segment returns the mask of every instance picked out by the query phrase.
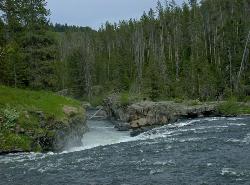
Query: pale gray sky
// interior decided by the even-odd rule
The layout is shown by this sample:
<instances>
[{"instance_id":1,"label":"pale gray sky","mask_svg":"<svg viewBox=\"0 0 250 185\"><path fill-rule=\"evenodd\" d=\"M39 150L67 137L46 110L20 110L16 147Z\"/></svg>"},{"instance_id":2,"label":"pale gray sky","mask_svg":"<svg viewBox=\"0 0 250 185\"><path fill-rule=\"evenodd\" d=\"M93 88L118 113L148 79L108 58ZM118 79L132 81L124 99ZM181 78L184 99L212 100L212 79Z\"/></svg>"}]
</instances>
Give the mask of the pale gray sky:
<instances>
[{"instance_id":1,"label":"pale gray sky","mask_svg":"<svg viewBox=\"0 0 250 185\"><path fill-rule=\"evenodd\" d=\"M93 28L100 28L101 24L107 21L112 22L117 22L120 20L129 20L130 18L134 18L138 19L142 15L143 11L147 11L151 8L155 8L158 0L48 0L48 7L51 11L50 20L54 23L59 23L63 24L66 23L72 25L89 26ZM176 0L180 5L183 0Z\"/></svg>"}]
</instances>

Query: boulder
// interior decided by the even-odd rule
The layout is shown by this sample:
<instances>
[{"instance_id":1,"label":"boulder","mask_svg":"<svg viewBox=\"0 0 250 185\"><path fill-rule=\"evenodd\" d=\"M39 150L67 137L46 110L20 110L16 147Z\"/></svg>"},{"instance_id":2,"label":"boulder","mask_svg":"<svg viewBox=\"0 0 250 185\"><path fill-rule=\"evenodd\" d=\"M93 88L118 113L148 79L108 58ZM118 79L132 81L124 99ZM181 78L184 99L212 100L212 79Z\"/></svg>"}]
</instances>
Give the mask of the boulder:
<instances>
[{"instance_id":1,"label":"boulder","mask_svg":"<svg viewBox=\"0 0 250 185\"><path fill-rule=\"evenodd\" d=\"M148 121L146 118L140 118L140 119L133 121L130 123L131 127L134 128L143 127L151 123L149 122Z\"/></svg>"},{"instance_id":2,"label":"boulder","mask_svg":"<svg viewBox=\"0 0 250 185\"><path fill-rule=\"evenodd\" d=\"M189 103L177 103L172 101L158 102L144 101L130 104L125 106L120 103L118 96L112 96L104 101L104 108L107 113L107 116L112 119L118 120L121 122L128 123L130 128L134 130L138 129L143 130L146 128L164 125L177 121L178 119L189 118L203 117L212 116L218 116L218 106L220 102L200 103L195 104ZM131 135L136 135L139 131L138 132Z\"/></svg>"},{"instance_id":3,"label":"boulder","mask_svg":"<svg viewBox=\"0 0 250 185\"><path fill-rule=\"evenodd\" d=\"M139 128L139 125L137 121L133 121L130 123L130 127L133 129Z\"/></svg>"},{"instance_id":4,"label":"boulder","mask_svg":"<svg viewBox=\"0 0 250 185\"><path fill-rule=\"evenodd\" d=\"M92 107L90 103L86 102L84 102L83 104L82 102L82 107L86 109L90 109Z\"/></svg>"},{"instance_id":5,"label":"boulder","mask_svg":"<svg viewBox=\"0 0 250 185\"><path fill-rule=\"evenodd\" d=\"M78 114L78 109L76 107L64 106L63 109L64 115L65 113L68 117L72 117Z\"/></svg>"},{"instance_id":6,"label":"boulder","mask_svg":"<svg viewBox=\"0 0 250 185\"><path fill-rule=\"evenodd\" d=\"M115 126L115 128L119 131L129 131L130 129L131 128L129 123L125 122L114 122Z\"/></svg>"},{"instance_id":7,"label":"boulder","mask_svg":"<svg viewBox=\"0 0 250 185\"><path fill-rule=\"evenodd\" d=\"M58 95L63 96L68 96L70 93L68 89L64 89L62 90L57 92Z\"/></svg>"},{"instance_id":8,"label":"boulder","mask_svg":"<svg viewBox=\"0 0 250 185\"><path fill-rule=\"evenodd\" d=\"M107 117L107 113L104 111L103 110L99 111L96 115L96 117L103 119L106 119Z\"/></svg>"}]
</instances>

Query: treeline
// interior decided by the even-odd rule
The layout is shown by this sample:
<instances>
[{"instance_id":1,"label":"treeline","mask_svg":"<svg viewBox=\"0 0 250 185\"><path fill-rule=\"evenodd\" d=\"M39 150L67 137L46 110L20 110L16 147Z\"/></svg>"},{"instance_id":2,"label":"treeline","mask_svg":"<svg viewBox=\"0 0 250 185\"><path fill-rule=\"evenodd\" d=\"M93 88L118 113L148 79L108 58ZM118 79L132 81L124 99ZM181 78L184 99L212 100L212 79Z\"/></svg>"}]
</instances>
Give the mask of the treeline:
<instances>
[{"instance_id":1,"label":"treeline","mask_svg":"<svg viewBox=\"0 0 250 185\"><path fill-rule=\"evenodd\" d=\"M1 42L0 47L0 82L3 84L18 87L24 87L52 89L56 86L54 67L54 63L57 57L57 48L55 34L48 29L48 23L47 16L49 15L49 11L45 8L46 4L45 0L21 0L17 1L13 0L0 0L0 11L2 12L2 16L0 20L0 37Z\"/></svg>"},{"instance_id":2,"label":"treeline","mask_svg":"<svg viewBox=\"0 0 250 185\"><path fill-rule=\"evenodd\" d=\"M24 1L18 4L20 11L15 8L8 8L10 2L15 4L15 0L3 0L0 8L4 12L4 16L0 23L1 53L0 57L1 65L0 74L2 83L14 86L26 86L34 88L41 88L59 91L63 90L71 95L90 99L97 96L101 96L112 91L119 92L127 92L133 94L138 94L155 100L175 98L209 100L224 99L232 95L242 97L250 94L250 80L249 57L250 33L250 2L246 0L204 0L199 3L195 0L190 0L188 5L184 3L181 8L173 1L162 4L158 2L155 12L151 9L148 13L144 13L140 20L121 21L117 24L106 23L97 31L85 28L57 24L52 27L48 24L47 18L48 12L44 7L46 1L40 0L30 1ZM33 1L38 6L43 8L35 8Z\"/></svg>"},{"instance_id":3,"label":"treeline","mask_svg":"<svg viewBox=\"0 0 250 185\"><path fill-rule=\"evenodd\" d=\"M51 29L53 29L53 31L58 32L78 32L90 31L93 30L89 27L86 27L71 25L64 24L64 25L58 23L54 24L51 23L50 26Z\"/></svg>"}]
</instances>

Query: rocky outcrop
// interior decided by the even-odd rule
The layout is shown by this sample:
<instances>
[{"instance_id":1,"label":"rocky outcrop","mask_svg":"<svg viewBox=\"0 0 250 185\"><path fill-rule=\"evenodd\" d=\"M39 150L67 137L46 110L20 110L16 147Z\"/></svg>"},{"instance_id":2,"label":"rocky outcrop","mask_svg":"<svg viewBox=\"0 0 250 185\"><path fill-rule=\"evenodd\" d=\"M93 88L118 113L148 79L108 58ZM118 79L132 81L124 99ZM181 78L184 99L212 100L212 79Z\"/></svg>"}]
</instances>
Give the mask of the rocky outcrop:
<instances>
[{"instance_id":1,"label":"rocky outcrop","mask_svg":"<svg viewBox=\"0 0 250 185\"><path fill-rule=\"evenodd\" d=\"M188 103L176 103L171 101L159 102L154 102L146 101L135 103L128 105L122 105L117 97L113 96L105 100L105 108L109 118L115 120L119 120L118 125L116 122L116 128L124 130L124 128L135 130L132 134L138 132L138 130L144 131L148 129L167 124L174 122L182 118L192 118L199 117L214 116L218 115L218 108L219 103L215 102L207 103L192 103L194 104Z\"/></svg>"},{"instance_id":2,"label":"rocky outcrop","mask_svg":"<svg viewBox=\"0 0 250 185\"><path fill-rule=\"evenodd\" d=\"M68 116L68 117L72 117L78 114L78 108L69 106L64 106L63 109L64 114Z\"/></svg>"},{"instance_id":3,"label":"rocky outcrop","mask_svg":"<svg viewBox=\"0 0 250 185\"><path fill-rule=\"evenodd\" d=\"M86 115L83 109L79 110L68 107L69 108L63 108L65 114L67 115L67 119L61 120L52 116L47 116L44 112L40 111L25 111L24 115L27 119L32 117L34 120L38 120L36 124L35 122L33 128L25 129L21 128L18 123L15 128L11 128L11 131L3 136L1 136L2 133L0 132L1 140L0 147L0 154L16 153L25 152L47 152L49 151L58 152L62 151L69 146L71 147L80 146L82 145L81 140L84 133L88 131L86 123Z\"/></svg>"},{"instance_id":4,"label":"rocky outcrop","mask_svg":"<svg viewBox=\"0 0 250 185\"><path fill-rule=\"evenodd\" d=\"M81 139L83 135L87 130L86 121L86 113L82 102L69 98L70 97L59 96L53 93L44 91L34 91L0 86L0 95L5 98L0 99L0 154L23 152L43 152L52 151L54 152L61 151L69 145L74 146L81 145Z\"/></svg>"},{"instance_id":5,"label":"rocky outcrop","mask_svg":"<svg viewBox=\"0 0 250 185\"><path fill-rule=\"evenodd\" d=\"M64 114L67 115L67 119L62 121L52 118L45 117L43 113L39 113L37 112L39 119L40 124L41 126L45 131L42 135L38 136L35 136L38 143L41 147L43 152L44 151L61 151L69 146L81 146L81 140L83 135L88 129L86 123L86 118L85 111L81 110L80 112L77 108L73 107L64 106L63 109Z\"/></svg>"},{"instance_id":6,"label":"rocky outcrop","mask_svg":"<svg viewBox=\"0 0 250 185\"><path fill-rule=\"evenodd\" d=\"M86 116L77 114L75 115L70 117L68 120L64 121L57 121L52 119L51 121L47 121L46 125L46 130L47 130L46 134L41 137L38 137L37 139L43 151L54 151L56 152L64 150L65 148L72 147L80 146L82 145L81 140L84 133L88 131L88 129L86 123Z\"/></svg>"}]
</instances>

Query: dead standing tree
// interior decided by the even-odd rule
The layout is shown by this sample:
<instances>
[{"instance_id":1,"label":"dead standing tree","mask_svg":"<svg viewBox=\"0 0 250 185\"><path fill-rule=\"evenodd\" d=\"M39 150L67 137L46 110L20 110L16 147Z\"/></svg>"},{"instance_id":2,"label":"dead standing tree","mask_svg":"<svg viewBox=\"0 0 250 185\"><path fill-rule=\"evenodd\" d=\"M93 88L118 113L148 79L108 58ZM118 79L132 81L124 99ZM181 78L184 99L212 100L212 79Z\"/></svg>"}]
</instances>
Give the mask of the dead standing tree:
<instances>
[{"instance_id":1,"label":"dead standing tree","mask_svg":"<svg viewBox=\"0 0 250 185\"><path fill-rule=\"evenodd\" d=\"M81 69L80 73L80 77L82 80L81 84L82 84L85 96L86 94L89 100L90 100L92 94L91 90L92 86L92 69L95 57L94 56L94 52L91 39L89 35L87 34L83 34L81 39L80 46L80 60L81 58L80 65L80 69Z\"/></svg>"},{"instance_id":2,"label":"dead standing tree","mask_svg":"<svg viewBox=\"0 0 250 185\"><path fill-rule=\"evenodd\" d=\"M136 92L139 93L141 92L142 80L143 73L144 57L145 45L144 38L143 29L140 24L136 29L134 34L133 41L134 55L134 59L136 67Z\"/></svg>"},{"instance_id":3,"label":"dead standing tree","mask_svg":"<svg viewBox=\"0 0 250 185\"><path fill-rule=\"evenodd\" d=\"M239 88L240 82L242 74L245 68L247 60L249 57L249 52L248 45L250 41L250 31L249 31L245 45L245 46L242 58L240 69L238 73L238 77L236 86L238 90Z\"/></svg>"}]
</instances>

